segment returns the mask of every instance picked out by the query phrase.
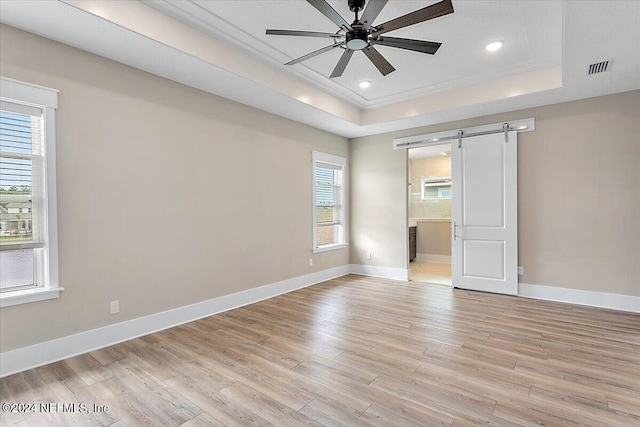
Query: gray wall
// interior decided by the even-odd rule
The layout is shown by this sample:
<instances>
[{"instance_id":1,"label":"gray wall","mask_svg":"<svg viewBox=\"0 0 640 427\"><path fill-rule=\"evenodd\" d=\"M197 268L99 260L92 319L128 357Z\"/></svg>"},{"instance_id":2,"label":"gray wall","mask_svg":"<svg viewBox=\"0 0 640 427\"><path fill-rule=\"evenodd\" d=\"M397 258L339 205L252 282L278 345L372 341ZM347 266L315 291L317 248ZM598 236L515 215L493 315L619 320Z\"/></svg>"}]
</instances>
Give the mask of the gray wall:
<instances>
[{"instance_id":1,"label":"gray wall","mask_svg":"<svg viewBox=\"0 0 640 427\"><path fill-rule=\"evenodd\" d=\"M624 93L456 122L355 139L350 141L352 176L351 256L354 263L365 262L362 255L373 248L381 247L383 256L372 259L369 264L407 269L406 251L407 185L406 152L392 149L393 138L505 121L518 118L536 117L536 131L519 134L518 183L519 265L524 266L525 272L520 281L525 283L638 296L640 291L640 140L640 90Z\"/></svg>"},{"instance_id":2,"label":"gray wall","mask_svg":"<svg viewBox=\"0 0 640 427\"><path fill-rule=\"evenodd\" d=\"M408 233L407 214L408 210L407 193L407 154L405 150L391 150L391 141L388 135L380 135L350 141L350 169L351 197L350 202L351 212L350 221L351 238L350 242L351 263L356 264L407 269L408 257ZM367 259L367 253L371 253L371 259Z\"/></svg>"},{"instance_id":3,"label":"gray wall","mask_svg":"<svg viewBox=\"0 0 640 427\"><path fill-rule=\"evenodd\" d=\"M226 100L6 26L0 26L0 58L3 76L60 89L57 130L60 281L65 290L59 299L0 309L1 350L5 351L349 263L407 269L407 152L391 149L392 138L535 116L537 129L519 138L519 263L525 267L523 282L632 295L639 295L640 213L640 139L640 91L362 138L351 141ZM315 267L308 267L312 243L310 161L312 149L350 157L350 248L313 255ZM109 316L109 301L120 299L121 314Z\"/></svg>"},{"instance_id":4,"label":"gray wall","mask_svg":"<svg viewBox=\"0 0 640 427\"><path fill-rule=\"evenodd\" d=\"M0 58L3 76L61 90L57 115L57 159L60 283L65 289L59 299L9 307L0 309L0 329L2 352L33 344L349 263L348 249L313 254L314 267L308 266L312 245L312 215L311 150L348 156L347 139L271 115L7 26L0 26ZM109 301L120 299L120 315L109 316Z\"/></svg>"},{"instance_id":5,"label":"gray wall","mask_svg":"<svg viewBox=\"0 0 640 427\"><path fill-rule=\"evenodd\" d=\"M449 221L442 222L438 221L417 221L417 254L425 254L451 256L452 245L451 238L451 222Z\"/></svg>"}]
</instances>

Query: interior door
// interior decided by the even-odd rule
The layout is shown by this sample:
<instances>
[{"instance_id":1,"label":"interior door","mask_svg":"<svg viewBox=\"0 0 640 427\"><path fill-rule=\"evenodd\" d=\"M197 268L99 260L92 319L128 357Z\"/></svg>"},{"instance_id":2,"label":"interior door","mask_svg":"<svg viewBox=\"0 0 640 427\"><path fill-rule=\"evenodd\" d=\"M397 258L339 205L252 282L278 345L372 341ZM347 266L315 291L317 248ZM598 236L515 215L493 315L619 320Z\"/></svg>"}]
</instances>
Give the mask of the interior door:
<instances>
[{"instance_id":1,"label":"interior door","mask_svg":"<svg viewBox=\"0 0 640 427\"><path fill-rule=\"evenodd\" d=\"M505 294L516 295L518 290L517 275L517 131L511 131L506 139L504 133L500 133L464 138L459 149L457 141L452 143L452 283L454 287Z\"/></svg>"}]
</instances>

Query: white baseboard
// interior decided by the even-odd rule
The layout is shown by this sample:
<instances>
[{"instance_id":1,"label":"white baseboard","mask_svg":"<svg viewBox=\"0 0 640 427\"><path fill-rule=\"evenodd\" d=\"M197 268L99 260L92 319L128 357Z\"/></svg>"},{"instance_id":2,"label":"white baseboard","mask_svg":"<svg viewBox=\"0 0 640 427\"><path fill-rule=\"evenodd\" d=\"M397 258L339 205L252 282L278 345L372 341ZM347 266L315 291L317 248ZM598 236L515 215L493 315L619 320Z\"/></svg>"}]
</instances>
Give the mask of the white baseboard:
<instances>
[{"instance_id":1,"label":"white baseboard","mask_svg":"<svg viewBox=\"0 0 640 427\"><path fill-rule=\"evenodd\" d=\"M451 256L447 255L417 253L416 256L415 261L422 262L429 262L442 263L451 264Z\"/></svg>"},{"instance_id":2,"label":"white baseboard","mask_svg":"<svg viewBox=\"0 0 640 427\"><path fill-rule=\"evenodd\" d=\"M337 267L228 295L166 311L130 320L13 350L0 353L0 378L9 375L85 353L205 317L256 302L351 273L352 269L351 264Z\"/></svg>"},{"instance_id":3,"label":"white baseboard","mask_svg":"<svg viewBox=\"0 0 640 427\"><path fill-rule=\"evenodd\" d=\"M636 296L581 290L549 286L518 283L518 296L545 300L562 302L604 308L640 313L640 297Z\"/></svg>"},{"instance_id":4,"label":"white baseboard","mask_svg":"<svg viewBox=\"0 0 640 427\"><path fill-rule=\"evenodd\" d=\"M365 265L351 264L351 273L394 280L409 281L409 270L407 269L384 267Z\"/></svg>"}]
</instances>

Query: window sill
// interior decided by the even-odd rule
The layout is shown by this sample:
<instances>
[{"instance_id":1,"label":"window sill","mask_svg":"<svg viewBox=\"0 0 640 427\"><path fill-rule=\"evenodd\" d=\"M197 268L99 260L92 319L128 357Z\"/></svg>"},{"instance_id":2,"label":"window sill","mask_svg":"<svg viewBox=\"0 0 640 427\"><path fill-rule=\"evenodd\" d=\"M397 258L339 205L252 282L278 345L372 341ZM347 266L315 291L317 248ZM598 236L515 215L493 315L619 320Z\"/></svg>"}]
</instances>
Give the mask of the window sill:
<instances>
[{"instance_id":1,"label":"window sill","mask_svg":"<svg viewBox=\"0 0 640 427\"><path fill-rule=\"evenodd\" d=\"M5 307L22 304L58 298L61 292L65 288L56 288L52 289L46 288L41 288L37 289L32 289L0 293L0 307Z\"/></svg>"},{"instance_id":2,"label":"window sill","mask_svg":"<svg viewBox=\"0 0 640 427\"><path fill-rule=\"evenodd\" d=\"M313 249L313 253L317 253L329 251L339 249L345 248L349 245L346 243L342 243L344 244L337 244L327 245L319 247Z\"/></svg>"}]
</instances>

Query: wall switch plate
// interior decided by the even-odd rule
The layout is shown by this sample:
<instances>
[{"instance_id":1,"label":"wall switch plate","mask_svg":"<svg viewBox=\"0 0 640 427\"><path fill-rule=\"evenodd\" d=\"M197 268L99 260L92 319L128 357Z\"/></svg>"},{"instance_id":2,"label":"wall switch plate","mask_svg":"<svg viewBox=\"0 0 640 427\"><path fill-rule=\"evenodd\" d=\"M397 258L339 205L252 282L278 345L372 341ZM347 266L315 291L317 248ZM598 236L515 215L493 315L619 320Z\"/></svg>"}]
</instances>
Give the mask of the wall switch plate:
<instances>
[{"instance_id":1,"label":"wall switch plate","mask_svg":"<svg viewBox=\"0 0 640 427\"><path fill-rule=\"evenodd\" d=\"M110 306L110 313L111 315L119 313L119 300L114 300L116 301L111 301Z\"/></svg>"},{"instance_id":2,"label":"wall switch plate","mask_svg":"<svg viewBox=\"0 0 640 427\"><path fill-rule=\"evenodd\" d=\"M313 265L313 259L311 259L313 258L309 259L309 267L312 267Z\"/></svg>"},{"instance_id":3,"label":"wall switch plate","mask_svg":"<svg viewBox=\"0 0 640 427\"><path fill-rule=\"evenodd\" d=\"M518 275L522 276L523 274L524 276L524 267L522 266L518 266Z\"/></svg>"},{"instance_id":4,"label":"wall switch plate","mask_svg":"<svg viewBox=\"0 0 640 427\"><path fill-rule=\"evenodd\" d=\"M372 255L371 253L367 253L367 260L371 260L372 259Z\"/></svg>"}]
</instances>

